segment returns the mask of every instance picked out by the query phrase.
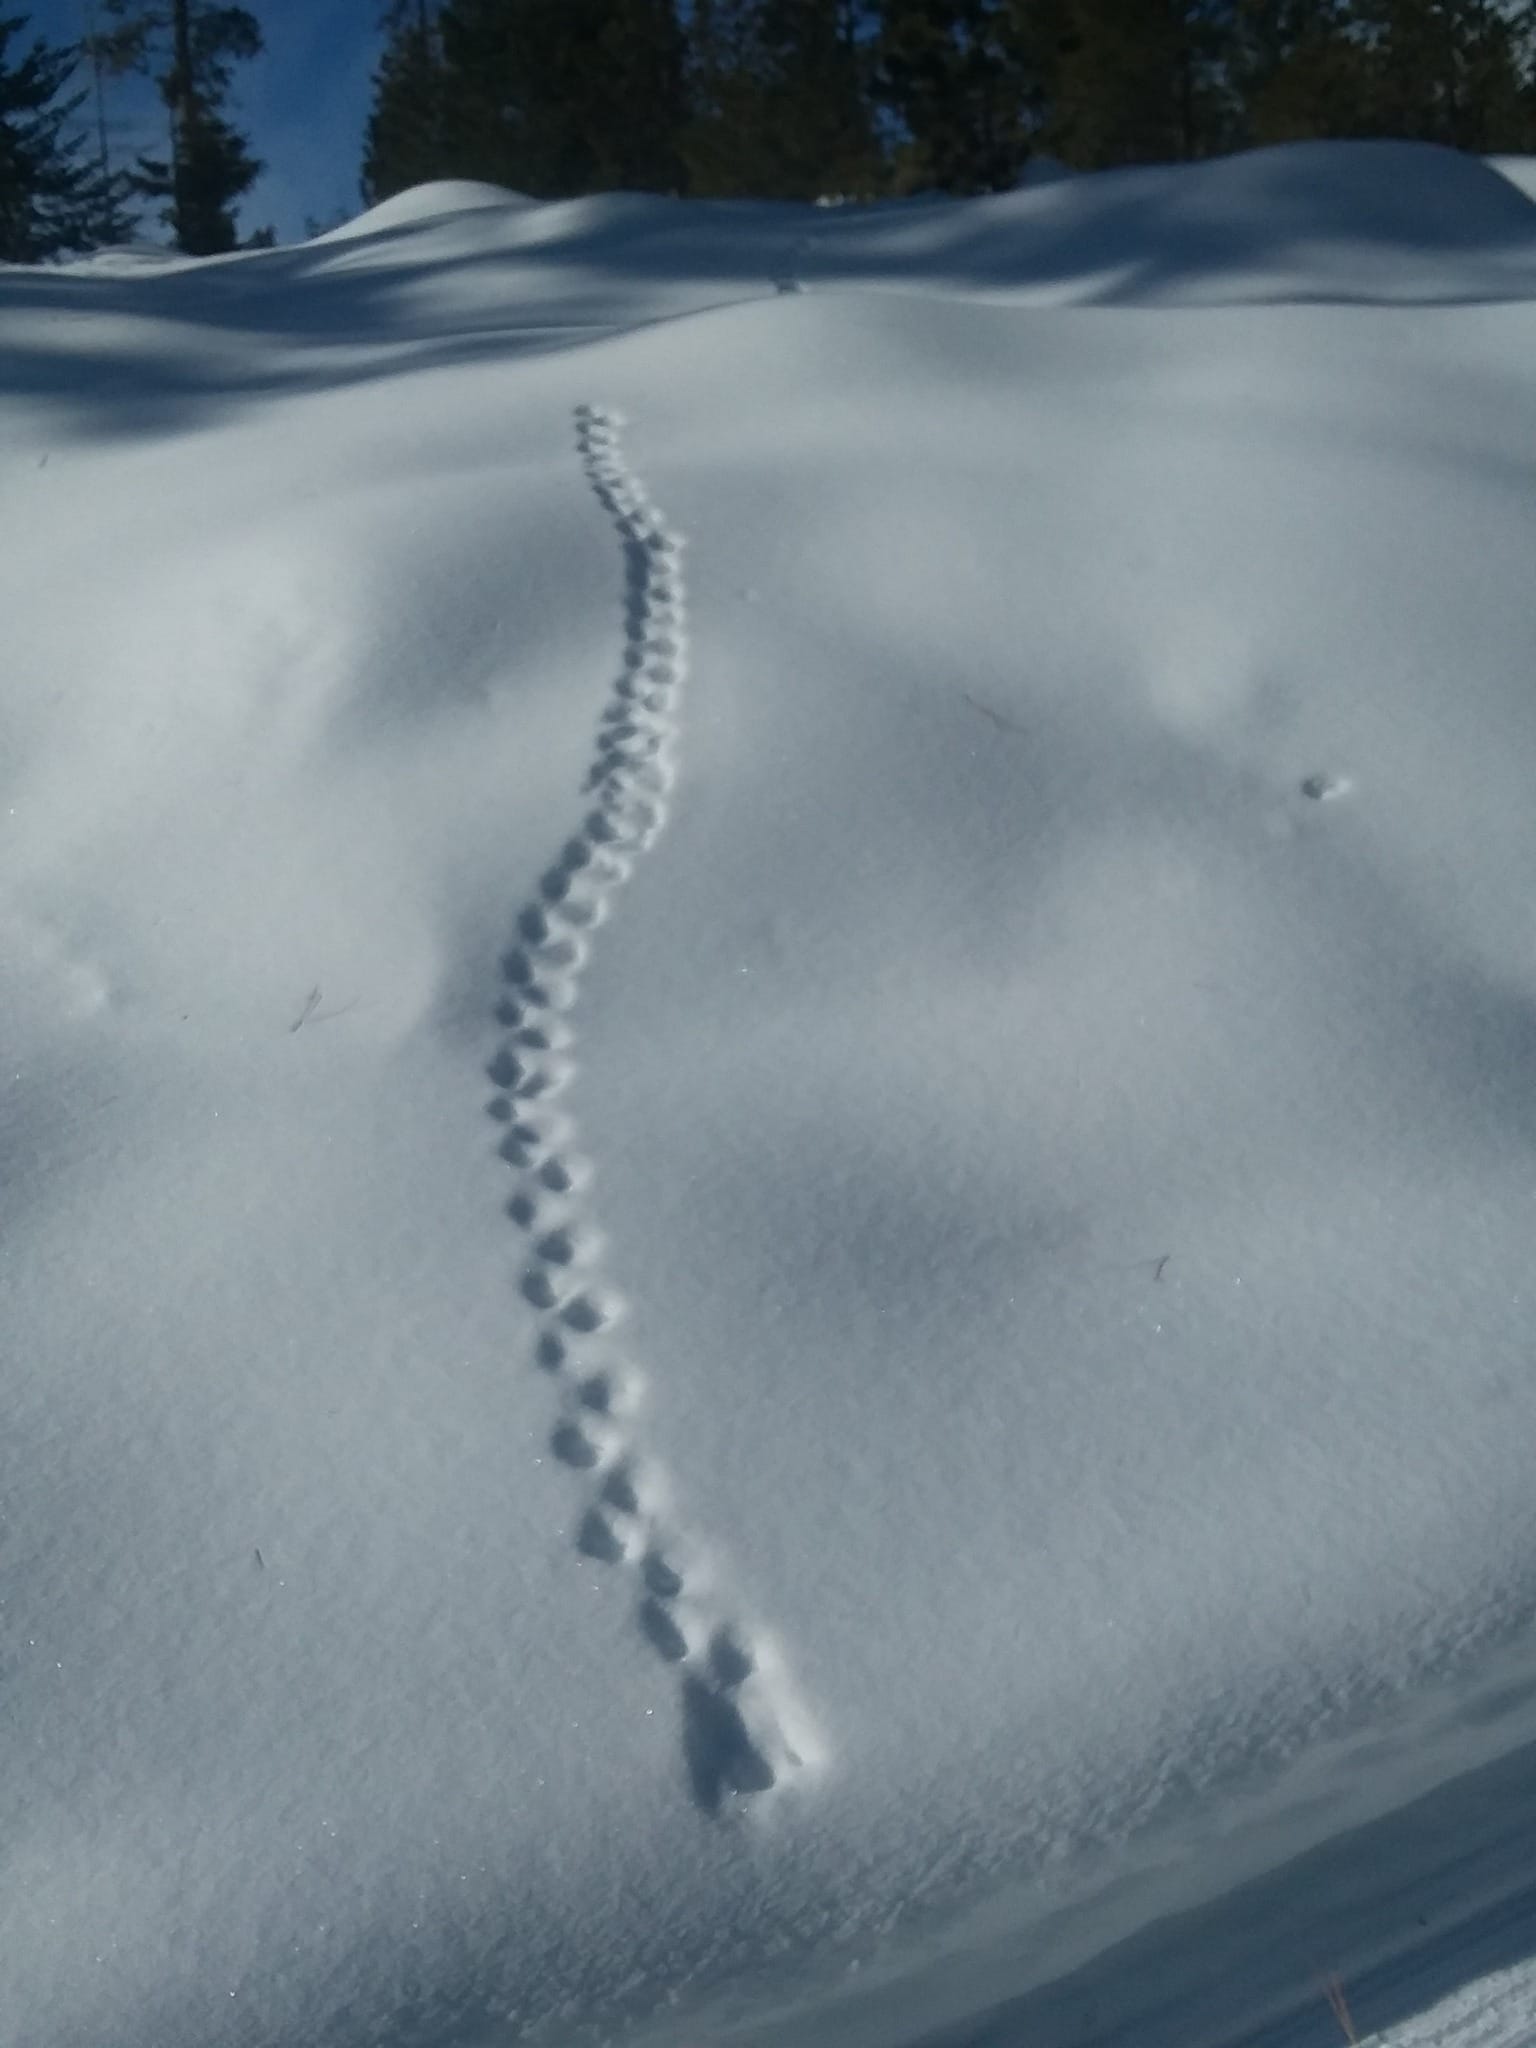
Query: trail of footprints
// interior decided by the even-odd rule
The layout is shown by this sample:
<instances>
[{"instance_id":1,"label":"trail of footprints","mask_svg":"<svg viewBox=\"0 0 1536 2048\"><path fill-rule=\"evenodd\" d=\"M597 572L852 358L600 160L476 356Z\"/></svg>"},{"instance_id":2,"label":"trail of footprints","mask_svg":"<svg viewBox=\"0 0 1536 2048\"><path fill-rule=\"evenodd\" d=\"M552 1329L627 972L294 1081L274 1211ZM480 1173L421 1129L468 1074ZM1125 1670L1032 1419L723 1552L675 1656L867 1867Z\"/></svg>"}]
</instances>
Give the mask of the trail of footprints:
<instances>
[{"instance_id":1,"label":"trail of footprints","mask_svg":"<svg viewBox=\"0 0 1536 2048\"><path fill-rule=\"evenodd\" d=\"M499 1150L517 1176L508 1211L528 1243L520 1289L539 1317L534 1359L559 1385L563 1404L550 1447L588 1486L575 1542L582 1555L635 1573L641 1634L681 1675L685 1759L696 1801L709 1812L766 1793L807 1765L813 1746L773 1649L714 1608L705 1558L673 1519L667 1477L639 1445L644 1377L614 1344L624 1305L603 1274L603 1239L591 1212L592 1164L578 1151L573 1123L556 1104L574 1073L571 1015L596 928L667 820L688 646L682 539L669 528L622 459L619 414L583 406L576 414L577 442L586 477L623 538L626 572L626 647L622 671L601 717L585 818L516 919L516 941L502 963L507 991L496 1013L505 1035L487 1070L497 1090L490 1113L506 1127Z\"/></svg>"}]
</instances>

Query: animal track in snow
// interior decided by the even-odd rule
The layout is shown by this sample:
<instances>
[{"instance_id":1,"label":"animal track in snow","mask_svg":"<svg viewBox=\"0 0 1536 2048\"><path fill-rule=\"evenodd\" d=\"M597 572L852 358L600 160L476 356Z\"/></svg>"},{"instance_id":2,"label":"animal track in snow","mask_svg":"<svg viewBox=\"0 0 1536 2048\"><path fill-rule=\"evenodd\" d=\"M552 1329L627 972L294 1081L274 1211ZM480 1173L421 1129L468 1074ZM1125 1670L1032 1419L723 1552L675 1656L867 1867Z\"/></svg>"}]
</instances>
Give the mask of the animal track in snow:
<instances>
[{"instance_id":1,"label":"animal track in snow","mask_svg":"<svg viewBox=\"0 0 1536 2048\"><path fill-rule=\"evenodd\" d=\"M516 1177L507 1212L528 1243L518 1289L538 1317L533 1362L561 1388L562 1406L549 1438L550 1451L589 1488L576 1528L575 1549L584 1558L635 1570L639 1632L681 1674L684 1759L696 1803L712 1814L783 1785L812 1763L818 1747L777 1658L716 1608L707 1558L673 1519L667 1476L641 1449L638 1423L646 1380L612 1343L626 1303L605 1279L605 1243L587 1199L595 1170L576 1148L572 1119L553 1105L575 1076L573 1011L595 934L666 821L674 780L689 640L682 538L669 527L623 459L619 415L588 406L576 412L577 445L588 482L618 530L624 548L626 642L618 680L599 717L594 755L583 786L590 808L514 919L514 942L501 963L506 988L494 1012L503 1037L484 1069L495 1091L488 1112L505 1129L498 1149Z\"/></svg>"}]
</instances>

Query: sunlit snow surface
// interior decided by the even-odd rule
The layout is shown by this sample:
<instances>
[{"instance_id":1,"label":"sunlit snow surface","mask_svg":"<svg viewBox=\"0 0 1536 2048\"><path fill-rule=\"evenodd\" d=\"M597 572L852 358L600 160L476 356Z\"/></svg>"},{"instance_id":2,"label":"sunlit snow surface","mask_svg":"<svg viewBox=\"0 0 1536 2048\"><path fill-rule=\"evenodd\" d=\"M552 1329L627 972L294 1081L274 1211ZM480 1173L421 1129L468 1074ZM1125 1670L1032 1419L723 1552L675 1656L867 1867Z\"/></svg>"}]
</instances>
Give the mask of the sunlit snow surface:
<instances>
[{"instance_id":1,"label":"sunlit snow surface","mask_svg":"<svg viewBox=\"0 0 1536 2048\"><path fill-rule=\"evenodd\" d=\"M596 2041L633 2021L647 2043L1014 2042L1029 1998L1028 2047L1224 2042L1303 2005L1414 1939L1375 1899L1302 1934L1309 1895L1272 1874L1485 1768L1517 1773L1463 1818L1466 1910L1536 1877L1509 1843L1536 1724L1536 664L1536 176L1415 146L1332 144L869 209L602 198L543 205L479 185L424 187L309 245L196 265L138 249L0 278L0 1373L0 2040L42 2048L426 2048ZM1158 2015L1156 1921L1263 1885L1269 1969ZM1049 1987L1098 1967L1097 2018Z\"/></svg>"}]
</instances>

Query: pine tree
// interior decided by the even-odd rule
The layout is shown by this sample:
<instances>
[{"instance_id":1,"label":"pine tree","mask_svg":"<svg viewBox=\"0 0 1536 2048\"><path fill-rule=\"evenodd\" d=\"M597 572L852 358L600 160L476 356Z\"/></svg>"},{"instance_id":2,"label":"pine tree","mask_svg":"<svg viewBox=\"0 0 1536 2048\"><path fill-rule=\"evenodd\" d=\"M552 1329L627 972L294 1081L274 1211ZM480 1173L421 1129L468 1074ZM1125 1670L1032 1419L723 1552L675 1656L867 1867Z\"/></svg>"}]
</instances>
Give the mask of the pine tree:
<instances>
[{"instance_id":1,"label":"pine tree","mask_svg":"<svg viewBox=\"0 0 1536 2048\"><path fill-rule=\"evenodd\" d=\"M1043 137L1046 146L1069 163L1085 168L1199 158L1232 146L1239 138L1243 115L1229 71L1237 47L1235 0L1058 0L1051 11L1054 27L1050 114Z\"/></svg>"},{"instance_id":2,"label":"pine tree","mask_svg":"<svg viewBox=\"0 0 1536 2048\"><path fill-rule=\"evenodd\" d=\"M1491 0L1355 0L1354 10L1364 48L1365 93L1357 133L1433 141L1475 151L1529 148L1531 139L1529 71L1521 65L1536 27L1536 9L1527 3L1514 8Z\"/></svg>"},{"instance_id":3,"label":"pine tree","mask_svg":"<svg viewBox=\"0 0 1536 2048\"><path fill-rule=\"evenodd\" d=\"M859 33L861 9L850 0L745 0L723 6L705 1L690 23L688 72L692 118L681 145L693 192L810 199L828 193L869 196L883 185L884 162L866 79L866 50Z\"/></svg>"},{"instance_id":4,"label":"pine tree","mask_svg":"<svg viewBox=\"0 0 1536 2048\"><path fill-rule=\"evenodd\" d=\"M84 92L61 98L78 62L78 52L34 39L27 54L12 58L10 45L28 23L26 16L0 16L0 261L31 264L60 253L87 250L124 237L131 225L117 182L89 160L85 137L67 126L88 95Z\"/></svg>"},{"instance_id":5,"label":"pine tree","mask_svg":"<svg viewBox=\"0 0 1536 2048\"><path fill-rule=\"evenodd\" d=\"M366 127L362 185L364 204L373 205L397 192L448 175L449 159L445 73L435 8L429 0L392 0L382 23L387 40L374 81L374 101Z\"/></svg>"},{"instance_id":6,"label":"pine tree","mask_svg":"<svg viewBox=\"0 0 1536 2048\"><path fill-rule=\"evenodd\" d=\"M683 119L683 45L673 0L445 0L439 20L444 71L445 174L491 180L544 198L611 189L673 190L682 182L675 142Z\"/></svg>"},{"instance_id":7,"label":"pine tree","mask_svg":"<svg viewBox=\"0 0 1536 2048\"><path fill-rule=\"evenodd\" d=\"M702 196L767 196L772 182L769 145L762 126L763 83L757 33L758 0L693 0L684 46L685 121L678 142L690 193Z\"/></svg>"},{"instance_id":8,"label":"pine tree","mask_svg":"<svg viewBox=\"0 0 1536 2048\"><path fill-rule=\"evenodd\" d=\"M1236 24L1233 75L1241 108L1239 141L1245 145L1309 139L1341 138L1357 134L1367 92L1365 51L1355 31L1348 0L1240 0Z\"/></svg>"},{"instance_id":9,"label":"pine tree","mask_svg":"<svg viewBox=\"0 0 1536 2048\"><path fill-rule=\"evenodd\" d=\"M1477 151L1530 149L1536 142L1536 96L1532 79L1536 37L1536 5L1530 0L1239 0L1239 83L1245 114L1243 140L1265 142L1314 137L1371 137L1426 140Z\"/></svg>"},{"instance_id":10,"label":"pine tree","mask_svg":"<svg viewBox=\"0 0 1536 2048\"><path fill-rule=\"evenodd\" d=\"M612 0L599 41L590 131L597 165L597 188L671 192L680 190L685 177L677 151L677 138L685 115L683 39L674 0Z\"/></svg>"},{"instance_id":11,"label":"pine tree","mask_svg":"<svg viewBox=\"0 0 1536 2048\"><path fill-rule=\"evenodd\" d=\"M1461 146L1482 153L1524 153L1536 151L1536 0L1526 0L1514 7L1475 6L1463 57L1463 100L1467 111L1461 130Z\"/></svg>"},{"instance_id":12,"label":"pine tree","mask_svg":"<svg viewBox=\"0 0 1536 2048\"><path fill-rule=\"evenodd\" d=\"M876 95L905 133L903 183L927 183L952 192L979 192L1011 185L1027 156L1042 113L1042 79L1033 66L1034 24L1022 22L1019 0L883 0L874 51Z\"/></svg>"},{"instance_id":13,"label":"pine tree","mask_svg":"<svg viewBox=\"0 0 1536 2048\"><path fill-rule=\"evenodd\" d=\"M138 71L154 77L169 116L170 146L167 158L141 157L131 181L136 192L169 202L161 213L182 252L195 255L225 254L238 244L233 203L251 187L263 168L222 112L232 83L231 65L257 57L264 47L258 22L244 7L214 5L204 0L103 0L104 10L117 25L93 38L93 48L110 71Z\"/></svg>"}]
</instances>

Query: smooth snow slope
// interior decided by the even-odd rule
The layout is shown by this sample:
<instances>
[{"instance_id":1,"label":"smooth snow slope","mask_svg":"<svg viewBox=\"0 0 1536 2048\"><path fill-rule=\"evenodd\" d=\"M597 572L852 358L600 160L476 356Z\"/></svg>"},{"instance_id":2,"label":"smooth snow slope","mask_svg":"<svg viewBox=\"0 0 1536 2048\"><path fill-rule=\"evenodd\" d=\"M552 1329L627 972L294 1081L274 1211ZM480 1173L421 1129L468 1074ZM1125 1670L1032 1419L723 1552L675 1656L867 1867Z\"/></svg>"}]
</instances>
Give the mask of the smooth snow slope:
<instances>
[{"instance_id":1,"label":"smooth snow slope","mask_svg":"<svg viewBox=\"0 0 1536 2048\"><path fill-rule=\"evenodd\" d=\"M1006 2039L1021 1998L1043 2048L1084 2038L1084 2011L1049 1990L1169 1912L1230 1897L1536 1737L1533 1313L1532 608L1536 209L1493 169L1431 149L1358 144L869 211L607 199L544 206L452 186L308 247L141 274L7 271L0 288L4 1415L1 1443L0 2039L67 2048L594 2040L629 2018L656 2041ZM1402 1951L1403 1927L1375 1894L1307 1960L1279 1888L1265 1919L1276 1963L1179 2027L1182 2044L1230 2039L1310 1997L1310 1972ZM1457 1898L1493 1899L1523 1883L1506 1799L1468 1831ZM1121 1973L1097 2037L1154 2042Z\"/></svg>"},{"instance_id":2,"label":"smooth snow slope","mask_svg":"<svg viewBox=\"0 0 1536 2048\"><path fill-rule=\"evenodd\" d=\"M1495 155L1483 160L1503 175L1529 198L1536 200L1536 157L1516 155Z\"/></svg>"}]
</instances>

